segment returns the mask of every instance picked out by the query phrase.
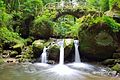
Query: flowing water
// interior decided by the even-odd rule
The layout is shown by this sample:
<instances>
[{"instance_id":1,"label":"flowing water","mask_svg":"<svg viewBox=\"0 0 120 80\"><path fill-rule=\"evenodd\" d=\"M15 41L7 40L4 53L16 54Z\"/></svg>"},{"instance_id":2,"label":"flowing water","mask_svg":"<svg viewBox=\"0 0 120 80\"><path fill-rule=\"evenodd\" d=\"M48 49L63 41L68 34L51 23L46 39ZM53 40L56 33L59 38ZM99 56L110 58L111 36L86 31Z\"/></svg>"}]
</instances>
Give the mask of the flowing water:
<instances>
[{"instance_id":1,"label":"flowing water","mask_svg":"<svg viewBox=\"0 0 120 80\"><path fill-rule=\"evenodd\" d=\"M41 63L47 63L47 51L46 53L47 48L45 47L44 46L43 53L41 55Z\"/></svg>"},{"instance_id":2,"label":"flowing water","mask_svg":"<svg viewBox=\"0 0 120 80\"><path fill-rule=\"evenodd\" d=\"M42 59L43 59L42 63L33 63L35 64L29 63L12 64L4 64L0 65L0 80L104 80L102 79L107 80L120 80L120 78L118 77L114 77L116 76L112 77L107 75L106 74L110 73L104 68L100 68L96 66L83 63L80 62L80 56L77 54L79 54L78 47L78 41L75 41L75 46L76 50L75 51L77 52L75 52L77 56L75 58L75 63L72 63L72 67L71 65L68 65L64 64L64 41L61 41L60 44L60 60L58 65L50 65L46 64L47 58L45 57L46 55L46 48L44 48L43 52L42 56L43 55Z\"/></svg>"},{"instance_id":3,"label":"flowing water","mask_svg":"<svg viewBox=\"0 0 120 80\"><path fill-rule=\"evenodd\" d=\"M59 42L60 48L60 53L59 64L63 65L64 63L64 40L63 40Z\"/></svg>"},{"instance_id":4,"label":"flowing water","mask_svg":"<svg viewBox=\"0 0 120 80\"><path fill-rule=\"evenodd\" d=\"M79 48L78 50L79 45L79 41L78 40L74 40L75 50L75 63L80 63L81 62L79 52Z\"/></svg>"}]
</instances>

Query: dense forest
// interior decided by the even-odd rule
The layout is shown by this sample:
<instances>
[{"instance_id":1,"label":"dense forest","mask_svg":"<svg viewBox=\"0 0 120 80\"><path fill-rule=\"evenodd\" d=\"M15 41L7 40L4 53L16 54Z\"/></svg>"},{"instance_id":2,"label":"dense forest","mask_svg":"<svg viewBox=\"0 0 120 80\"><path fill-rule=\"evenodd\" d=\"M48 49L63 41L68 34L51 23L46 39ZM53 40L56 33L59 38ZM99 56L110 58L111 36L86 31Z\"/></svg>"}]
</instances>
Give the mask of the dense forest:
<instances>
[{"instance_id":1,"label":"dense forest","mask_svg":"<svg viewBox=\"0 0 120 80\"><path fill-rule=\"evenodd\" d=\"M108 65L117 71L120 72L120 22L120 1L118 0L61 0L8 0L0 0L0 56L0 63L7 62L9 62L9 60L5 61L4 59L10 58L14 58L20 62L28 61L33 62L37 60L42 52L44 46L48 46L56 40L53 39L65 39L69 38L74 39L78 39L80 44L80 45L79 49L81 53L81 57L84 58L84 57L89 60L98 61L102 61L103 65ZM65 50L65 58L68 62L72 62L73 60L71 59L73 54L71 54L74 50L72 41L70 45L66 39ZM50 59L54 60L57 64L58 61L59 47L58 45L54 45L50 46L50 50L47 52L51 53L49 59ZM116 67L116 63L117 65L117 70Z\"/></svg>"}]
</instances>

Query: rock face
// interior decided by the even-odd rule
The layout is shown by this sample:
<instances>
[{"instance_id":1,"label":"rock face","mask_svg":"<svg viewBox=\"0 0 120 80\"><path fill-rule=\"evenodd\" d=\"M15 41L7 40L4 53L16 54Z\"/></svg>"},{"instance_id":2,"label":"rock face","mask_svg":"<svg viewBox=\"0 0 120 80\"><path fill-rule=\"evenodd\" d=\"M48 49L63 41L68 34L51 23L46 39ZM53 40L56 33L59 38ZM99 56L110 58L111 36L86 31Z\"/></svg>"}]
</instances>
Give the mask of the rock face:
<instances>
[{"instance_id":1,"label":"rock face","mask_svg":"<svg viewBox=\"0 0 120 80\"><path fill-rule=\"evenodd\" d=\"M36 40L32 43L33 51L34 54L32 55L36 58L39 58L41 53L42 53L44 46L45 41L43 40Z\"/></svg>"},{"instance_id":2,"label":"rock face","mask_svg":"<svg viewBox=\"0 0 120 80\"><path fill-rule=\"evenodd\" d=\"M115 44L115 39L113 35L115 34L111 31L110 30L108 26L109 25L107 25L104 23L99 23L97 24L96 24L92 26L88 29L84 29L84 28L80 31L79 32L80 48L81 54L87 58L94 60L102 60L107 59L111 57L112 57L113 53L115 50L116 49Z\"/></svg>"}]
</instances>

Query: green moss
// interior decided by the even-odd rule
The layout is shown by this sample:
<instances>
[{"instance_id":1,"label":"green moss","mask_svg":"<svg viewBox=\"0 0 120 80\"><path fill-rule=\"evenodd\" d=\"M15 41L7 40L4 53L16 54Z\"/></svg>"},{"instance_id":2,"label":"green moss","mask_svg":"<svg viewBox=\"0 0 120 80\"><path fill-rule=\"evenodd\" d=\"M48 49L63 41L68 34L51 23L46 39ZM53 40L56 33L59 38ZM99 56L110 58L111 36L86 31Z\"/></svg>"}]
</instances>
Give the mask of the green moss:
<instances>
[{"instance_id":1,"label":"green moss","mask_svg":"<svg viewBox=\"0 0 120 80\"><path fill-rule=\"evenodd\" d=\"M0 64L4 63L4 62L2 58L0 58Z\"/></svg>"},{"instance_id":2,"label":"green moss","mask_svg":"<svg viewBox=\"0 0 120 80\"><path fill-rule=\"evenodd\" d=\"M117 63L117 64L112 67L112 69L118 72L120 72L120 64Z\"/></svg>"}]
</instances>

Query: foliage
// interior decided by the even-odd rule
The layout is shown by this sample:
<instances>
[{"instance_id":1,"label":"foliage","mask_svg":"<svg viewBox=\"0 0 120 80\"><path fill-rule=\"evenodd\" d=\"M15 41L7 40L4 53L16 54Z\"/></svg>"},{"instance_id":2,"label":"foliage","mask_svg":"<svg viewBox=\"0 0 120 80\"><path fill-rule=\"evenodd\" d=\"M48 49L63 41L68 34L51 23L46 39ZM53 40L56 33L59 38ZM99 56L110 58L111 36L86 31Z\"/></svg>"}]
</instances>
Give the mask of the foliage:
<instances>
[{"instance_id":1,"label":"foliage","mask_svg":"<svg viewBox=\"0 0 120 80\"><path fill-rule=\"evenodd\" d=\"M106 16L98 17L94 18L90 15L86 15L88 16L85 16L83 20L84 20L82 23L82 24L80 28L84 28L87 27L88 28L95 24L100 23L98 24L102 23L106 23L111 29L112 30L114 31L112 32L118 32L120 29L120 24L115 21L114 19L113 21L113 18Z\"/></svg>"},{"instance_id":2,"label":"foliage","mask_svg":"<svg viewBox=\"0 0 120 80\"><path fill-rule=\"evenodd\" d=\"M71 31L74 26L75 22L74 18L75 19L74 17L70 15L65 15L67 16L62 16L61 19L60 17L56 23L55 22L53 26L54 30L54 35L56 35L62 37L72 37L72 35L70 31L70 29ZM70 36L70 34L71 34L71 35Z\"/></svg>"},{"instance_id":3,"label":"foliage","mask_svg":"<svg viewBox=\"0 0 120 80\"><path fill-rule=\"evenodd\" d=\"M4 2L0 0L0 26L5 26L9 24L9 20L13 17L11 15L6 13L6 10Z\"/></svg>"},{"instance_id":4,"label":"foliage","mask_svg":"<svg viewBox=\"0 0 120 80\"><path fill-rule=\"evenodd\" d=\"M101 11L105 11L109 10L109 0L86 0L87 2L88 7L87 5L87 7L92 9L95 10L93 9Z\"/></svg>"},{"instance_id":5,"label":"foliage","mask_svg":"<svg viewBox=\"0 0 120 80\"><path fill-rule=\"evenodd\" d=\"M43 5L42 0L26 0L26 2L24 2L23 6L22 4L23 8L23 12L26 14L34 15L38 15L38 14L42 8Z\"/></svg>"},{"instance_id":6,"label":"foliage","mask_svg":"<svg viewBox=\"0 0 120 80\"><path fill-rule=\"evenodd\" d=\"M20 45L21 46L23 46L25 41L23 41L25 40L21 38L18 33L13 32L9 30L5 27L1 27L0 30L1 35L0 33L0 39L5 42L13 42L17 44L13 47Z\"/></svg>"},{"instance_id":7,"label":"foliage","mask_svg":"<svg viewBox=\"0 0 120 80\"><path fill-rule=\"evenodd\" d=\"M118 0L109 0L109 6L110 10L114 8L112 7L119 7L120 9L120 1Z\"/></svg>"},{"instance_id":8,"label":"foliage","mask_svg":"<svg viewBox=\"0 0 120 80\"><path fill-rule=\"evenodd\" d=\"M107 16L103 16L103 18L104 22L108 24L114 32L118 32L120 29L120 24L116 22L116 21L111 18Z\"/></svg>"}]
</instances>

